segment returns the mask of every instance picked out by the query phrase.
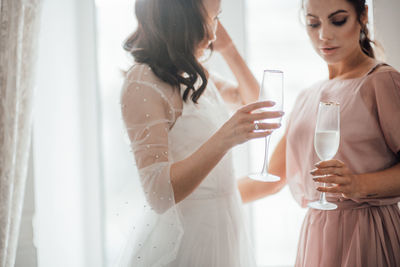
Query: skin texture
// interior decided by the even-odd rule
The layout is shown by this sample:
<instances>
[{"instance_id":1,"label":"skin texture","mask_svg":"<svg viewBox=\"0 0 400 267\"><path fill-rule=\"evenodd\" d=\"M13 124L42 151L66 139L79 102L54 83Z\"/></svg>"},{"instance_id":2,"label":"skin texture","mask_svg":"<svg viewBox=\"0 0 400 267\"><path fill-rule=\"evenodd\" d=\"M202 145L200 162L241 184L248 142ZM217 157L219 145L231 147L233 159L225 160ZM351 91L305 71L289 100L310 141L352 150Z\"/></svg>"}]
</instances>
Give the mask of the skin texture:
<instances>
[{"instance_id":1,"label":"skin texture","mask_svg":"<svg viewBox=\"0 0 400 267\"><path fill-rule=\"evenodd\" d=\"M186 159L172 164L170 172L172 186L176 203L180 202L195 190L222 158L232 147L256 138L262 138L270 134L275 129L279 128L281 124L258 123L260 131L254 132L255 128L254 123L257 121L272 118L281 117L284 112L271 112L253 113L257 109L274 106L272 102L266 101L253 103L258 99L259 88L256 81L225 30L218 20L218 16L221 12L220 7L220 0L204 0L204 6L207 12L209 22L208 27L210 31L209 39L202 41L199 45L198 52L195 54L200 57L213 41L215 44L215 49L221 53L235 75L238 82L238 86L234 86L225 90L225 100L229 100L231 95L238 95L243 103L246 105L237 110L233 116L209 139L196 151ZM245 73L249 75L238 74L240 73Z\"/></svg>"}]
</instances>

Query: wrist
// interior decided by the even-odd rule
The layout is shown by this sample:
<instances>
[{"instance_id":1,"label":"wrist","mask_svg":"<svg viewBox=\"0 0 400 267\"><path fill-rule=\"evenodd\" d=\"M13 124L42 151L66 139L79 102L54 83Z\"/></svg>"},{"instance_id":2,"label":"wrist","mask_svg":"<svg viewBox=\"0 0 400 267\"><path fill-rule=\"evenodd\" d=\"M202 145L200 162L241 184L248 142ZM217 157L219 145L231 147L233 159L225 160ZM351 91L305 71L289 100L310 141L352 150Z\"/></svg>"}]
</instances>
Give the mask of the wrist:
<instances>
[{"instance_id":1,"label":"wrist","mask_svg":"<svg viewBox=\"0 0 400 267\"><path fill-rule=\"evenodd\" d=\"M219 50L217 51L224 57L229 57L234 56L237 52L237 50L233 42L230 42L230 43L226 45L226 46Z\"/></svg>"},{"instance_id":2,"label":"wrist","mask_svg":"<svg viewBox=\"0 0 400 267\"><path fill-rule=\"evenodd\" d=\"M225 137L225 136L221 130L219 130L211 137L213 147L219 152L224 154L228 152L231 149L232 145L229 140L229 138Z\"/></svg>"},{"instance_id":3,"label":"wrist","mask_svg":"<svg viewBox=\"0 0 400 267\"><path fill-rule=\"evenodd\" d=\"M376 188L372 185L368 175L364 174L358 174L354 176L357 181L359 189L359 193L362 198L367 198L376 197L377 195Z\"/></svg>"}]
</instances>

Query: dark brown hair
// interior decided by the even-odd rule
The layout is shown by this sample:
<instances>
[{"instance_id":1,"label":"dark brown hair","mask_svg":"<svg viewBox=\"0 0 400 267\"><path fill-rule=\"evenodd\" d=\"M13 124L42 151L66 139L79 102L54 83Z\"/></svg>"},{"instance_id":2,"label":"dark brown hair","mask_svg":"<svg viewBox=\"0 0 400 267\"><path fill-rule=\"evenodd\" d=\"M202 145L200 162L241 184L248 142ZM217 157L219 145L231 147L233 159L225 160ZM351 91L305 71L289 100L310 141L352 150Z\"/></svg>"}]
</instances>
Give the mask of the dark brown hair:
<instances>
[{"instance_id":1,"label":"dark brown hair","mask_svg":"<svg viewBox=\"0 0 400 267\"><path fill-rule=\"evenodd\" d=\"M367 25L362 23L362 20L363 16L368 16L366 8L366 1L364 0L347 0L354 8L357 16L357 20L361 26L359 41L362 51L367 55L372 58L375 58L375 53L372 44L377 46L376 42L370 39L369 32ZM304 0L302 0L302 9L304 9Z\"/></svg>"},{"instance_id":2,"label":"dark brown hair","mask_svg":"<svg viewBox=\"0 0 400 267\"><path fill-rule=\"evenodd\" d=\"M375 44L375 42L370 39L369 32L367 25L362 23L362 20L363 16L368 16L368 14L366 8L366 1L364 0L346 0L351 4L352 4L356 12L357 16L357 20L361 26L360 36L360 40L359 41L362 51L367 55L372 58L375 58L375 55L374 50L371 44Z\"/></svg>"},{"instance_id":3,"label":"dark brown hair","mask_svg":"<svg viewBox=\"0 0 400 267\"><path fill-rule=\"evenodd\" d=\"M208 17L201 0L136 0L135 11L138 22L138 26L136 30L125 42L123 48L133 56L136 62L149 65L157 77L178 89L182 85L186 88L183 95L183 100L186 101L189 95L190 91L194 91L191 96L192 101L196 103L199 98L204 91L207 85L207 72L199 62L196 57L195 53L200 43L209 39L210 35L207 24ZM198 79L201 79L201 85L195 89L195 84Z\"/></svg>"}]
</instances>

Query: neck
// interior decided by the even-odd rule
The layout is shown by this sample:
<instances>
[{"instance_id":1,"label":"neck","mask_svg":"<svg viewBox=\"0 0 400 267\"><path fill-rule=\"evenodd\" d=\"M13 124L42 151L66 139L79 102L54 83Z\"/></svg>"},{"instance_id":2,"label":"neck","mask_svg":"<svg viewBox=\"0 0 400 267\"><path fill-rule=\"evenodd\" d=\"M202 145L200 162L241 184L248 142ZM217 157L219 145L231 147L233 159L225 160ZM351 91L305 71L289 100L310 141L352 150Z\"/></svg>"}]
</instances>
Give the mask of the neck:
<instances>
[{"instance_id":1,"label":"neck","mask_svg":"<svg viewBox=\"0 0 400 267\"><path fill-rule=\"evenodd\" d=\"M369 57L360 50L358 50L347 57L343 61L336 63L328 64L329 75L329 79L340 78L346 79L347 78L356 78L362 76L364 73L375 61L374 59Z\"/></svg>"}]
</instances>

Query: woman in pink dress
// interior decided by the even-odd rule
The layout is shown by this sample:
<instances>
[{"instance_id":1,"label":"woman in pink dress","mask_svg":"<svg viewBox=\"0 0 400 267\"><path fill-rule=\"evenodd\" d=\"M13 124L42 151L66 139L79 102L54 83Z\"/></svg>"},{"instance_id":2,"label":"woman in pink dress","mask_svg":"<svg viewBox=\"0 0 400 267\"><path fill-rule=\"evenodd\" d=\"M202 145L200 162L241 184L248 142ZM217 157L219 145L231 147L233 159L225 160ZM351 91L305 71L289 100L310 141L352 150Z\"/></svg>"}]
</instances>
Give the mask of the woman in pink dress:
<instances>
[{"instance_id":1,"label":"woman in pink dress","mask_svg":"<svg viewBox=\"0 0 400 267\"><path fill-rule=\"evenodd\" d=\"M286 179L295 198L303 208L309 203L319 199L320 192L327 192L327 201L337 204L338 209L329 211L309 209L303 222L296 261L296 266L313 267L357 267L400 266L400 213L398 205L400 198L400 73L388 65L376 60L367 29L367 7L364 0L305 0L303 3L307 32L316 51L326 62L329 70L329 79L318 83L299 95L288 124L286 133L273 154L269 171ZM341 131L339 150L333 160L320 162L313 145L319 101L330 102L339 102L341 107L340 125ZM318 187L320 182L331 183L332 187ZM256 195L261 196L266 189L261 188Z\"/></svg>"}]
</instances>

